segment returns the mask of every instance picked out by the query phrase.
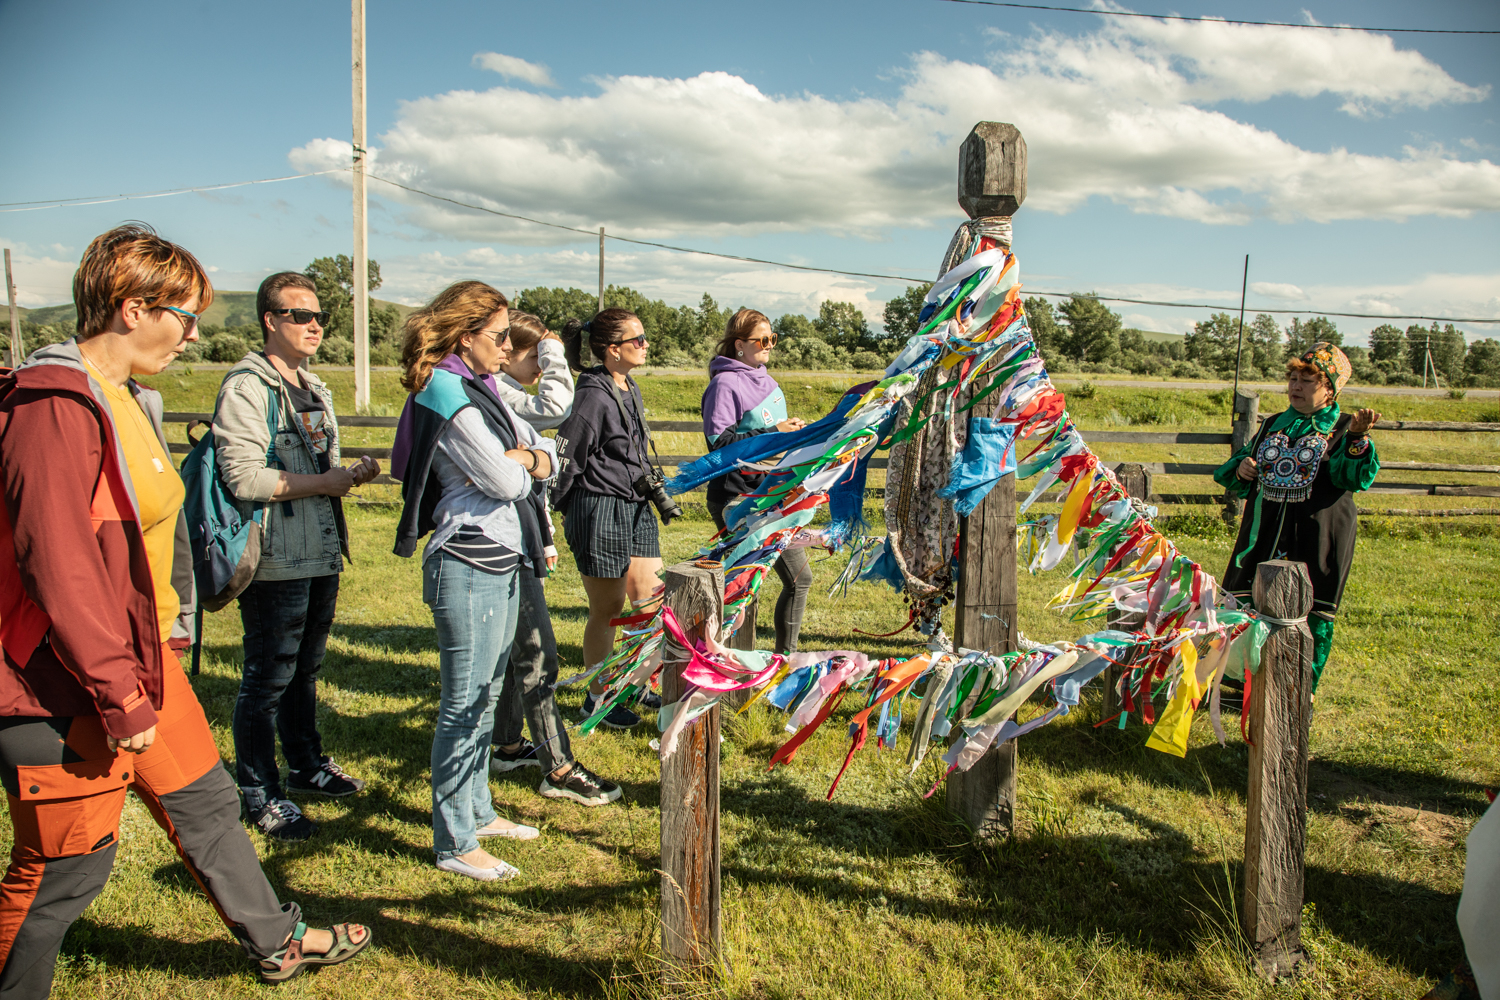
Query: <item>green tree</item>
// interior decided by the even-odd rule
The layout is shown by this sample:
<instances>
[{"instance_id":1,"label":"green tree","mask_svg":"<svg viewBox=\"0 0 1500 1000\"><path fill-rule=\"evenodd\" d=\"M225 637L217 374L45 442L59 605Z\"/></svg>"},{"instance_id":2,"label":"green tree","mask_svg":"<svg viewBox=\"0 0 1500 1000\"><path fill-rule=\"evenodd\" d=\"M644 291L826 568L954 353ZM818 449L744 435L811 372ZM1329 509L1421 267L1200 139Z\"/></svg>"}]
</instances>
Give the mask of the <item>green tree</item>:
<instances>
[{"instance_id":1,"label":"green tree","mask_svg":"<svg viewBox=\"0 0 1500 1000\"><path fill-rule=\"evenodd\" d=\"M1058 307L1066 322L1066 330L1062 339L1062 353L1083 363L1106 363L1119 354L1119 333L1122 327L1122 318L1093 296L1074 295Z\"/></svg>"},{"instance_id":2,"label":"green tree","mask_svg":"<svg viewBox=\"0 0 1500 1000\"><path fill-rule=\"evenodd\" d=\"M1240 328L1237 316L1226 313L1214 313L1208 320L1195 323L1193 331L1184 337L1184 355L1187 360L1194 361L1212 371L1234 373L1237 352L1243 364L1243 353L1240 349Z\"/></svg>"},{"instance_id":3,"label":"green tree","mask_svg":"<svg viewBox=\"0 0 1500 1000\"><path fill-rule=\"evenodd\" d=\"M1441 328L1434 321L1429 328L1414 323L1406 332L1407 354L1411 373L1421 378L1426 368L1427 353L1430 349L1433 364L1440 379L1447 383L1456 383L1464 378L1464 364L1466 347L1463 335L1451 323Z\"/></svg>"},{"instance_id":4,"label":"green tree","mask_svg":"<svg viewBox=\"0 0 1500 1000\"><path fill-rule=\"evenodd\" d=\"M932 286L930 282L909 287L906 291L886 303L882 318L887 344L890 349L898 348L918 332L920 327L919 318L926 295Z\"/></svg>"},{"instance_id":5,"label":"green tree","mask_svg":"<svg viewBox=\"0 0 1500 1000\"><path fill-rule=\"evenodd\" d=\"M593 316L597 307L597 295L577 288L557 288L537 287L520 290L513 299L514 306L519 310L536 316L550 330L561 331L568 319L575 318L585 321ZM620 291L611 286L610 292Z\"/></svg>"},{"instance_id":6,"label":"green tree","mask_svg":"<svg viewBox=\"0 0 1500 1000\"><path fill-rule=\"evenodd\" d=\"M1337 346L1342 346L1344 337L1330 318L1322 316L1315 316L1305 322L1295 316L1287 330L1285 358L1299 357L1307 351L1315 342L1327 342Z\"/></svg>"},{"instance_id":7,"label":"green tree","mask_svg":"<svg viewBox=\"0 0 1500 1000\"><path fill-rule=\"evenodd\" d=\"M1500 385L1500 340L1485 338L1469 344L1465 360L1465 371L1469 384L1491 386Z\"/></svg>"},{"instance_id":8,"label":"green tree","mask_svg":"<svg viewBox=\"0 0 1500 1000\"><path fill-rule=\"evenodd\" d=\"M770 367L779 369L812 371L845 370L851 367L851 356L849 352L829 344L811 320L800 314L784 314L773 322L772 326L779 339L778 348L772 352Z\"/></svg>"},{"instance_id":9,"label":"green tree","mask_svg":"<svg viewBox=\"0 0 1500 1000\"><path fill-rule=\"evenodd\" d=\"M1062 330L1051 303L1041 296L1032 296L1024 299L1023 306L1033 338L1040 353L1045 358L1053 355L1060 347Z\"/></svg>"},{"instance_id":10,"label":"green tree","mask_svg":"<svg viewBox=\"0 0 1500 1000\"><path fill-rule=\"evenodd\" d=\"M1257 315L1245 326L1242 372L1254 371L1262 375L1280 374L1276 371L1285 359L1282 332L1273 316L1263 313Z\"/></svg>"},{"instance_id":11,"label":"green tree","mask_svg":"<svg viewBox=\"0 0 1500 1000\"><path fill-rule=\"evenodd\" d=\"M324 327L324 339L316 357L317 362L327 364L346 364L353 356L353 262L349 256L341 254L332 257L316 258L302 272L314 282L321 308L331 315ZM389 306L382 310L371 297L367 302L372 359L378 356L388 363L394 352L399 353L395 340L399 326L399 313ZM378 261L369 260L367 270L368 292L374 292L382 284Z\"/></svg>"},{"instance_id":12,"label":"green tree","mask_svg":"<svg viewBox=\"0 0 1500 1000\"><path fill-rule=\"evenodd\" d=\"M852 352L863 350L876 350L881 346L872 334L862 312L851 303L829 300L821 303L818 317L812 324L825 342L833 346Z\"/></svg>"},{"instance_id":13,"label":"green tree","mask_svg":"<svg viewBox=\"0 0 1500 1000\"><path fill-rule=\"evenodd\" d=\"M1373 329L1369 335L1370 361L1388 374L1393 372L1410 370L1405 331L1391 324L1383 324Z\"/></svg>"}]
</instances>

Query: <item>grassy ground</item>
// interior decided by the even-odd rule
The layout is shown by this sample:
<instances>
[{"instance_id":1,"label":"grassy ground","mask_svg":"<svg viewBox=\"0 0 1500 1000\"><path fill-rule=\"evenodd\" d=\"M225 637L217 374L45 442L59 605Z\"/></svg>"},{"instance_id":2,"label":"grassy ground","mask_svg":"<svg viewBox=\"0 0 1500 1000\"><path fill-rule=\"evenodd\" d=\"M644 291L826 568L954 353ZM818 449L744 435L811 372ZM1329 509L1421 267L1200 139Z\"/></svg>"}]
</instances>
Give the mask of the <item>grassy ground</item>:
<instances>
[{"instance_id":1,"label":"grassy ground","mask_svg":"<svg viewBox=\"0 0 1500 1000\"><path fill-rule=\"evenodd\" d=\"M1483 808L1482 786L1500 779L1500 703L1487 657L1499 631L1500 569L1494 539L1363 540L1313 730L1305 937L1317 965L1300 985L1269 988L1244 973L1232 915L1241 872L1246 749L1236 733L1220 748L1200 719L1186 760L1143 750L1143 730L1095 730L1096 703L1023 740L1018 836L1001 846L979 847L923 791L934 778L931 765L908 777L898 754L865 750L830 804L823 798L847 746L837 718L812 739L791 766L767 775L764 762L782 738L779 718L758 709L727 724L723 763L724 925L731 970L720 986L731 997L1204 997L1416 997L1459 956L1455 911L1467 828ZM347 572L320 692L324 744L371 787L353 801L308 803L324 832L306 846L256 841L273 882L318 921L353 919L375 925L379 949L359 961L283 988L282 994L325 997L647 996L657 932L658 769L647 726L631 734L600 732L574 743L579 758L626 786L622 803L595 811L538 798L533 775L491 782L505 815L542 827L543 838L500 851L524 872L517 882L485 886L439 872L430 863L428 758L437 686L437 655L415 563L390 556L394 514L352 512L357 564ZM69 934L60 961L57 997L225 997L258 993L241 955L141 807L130 801L115 878ZM805 646L909 653L910 641L864 639L850 630L889 631L901 616L889 593L864 584L837 604L822 595L840 563L823 561L804 633ZM226 758L233 756L227 725L238 681L239 621L231 610L208 620L205 673L195 682ZM566 552L548 590L565 672L579 664L585 598ZM1037 609L1057 580L1023 578L1021 627L1030 635L1056 637L1080 631ZM702 522L685 521L664 533L667 560L688 556L706 532ZM1213 568L1225 562L1227 541L1184 538L1184 549ZM559 699L571 717L581 697L567 691Z\"/></svg>"},{"instance_id":2,"label":"grassy ground","mask_svg":"<svg viewBox=\"0 0 1500 1000\"><path fill-rule=\"evenodd\" d=\"M1220 748L1200 719L1186 760L1144 750L1142 730L1095 730L1096 702L1022 740L1018 835L1000 846L977 846L925 792L935 773L905 774L904 753L862 752L831 804L823 799L847 747L840 718L829 723L788 767L766 774L765 761L784 737L779 716L760 710L727 722L723 764L724 928L731 970L718 987L732 997L1328 997L1417 997L1459 957L1454 914L1462 877L1464 836L1500 775L1500 704L1490 652L1500 634L1500 548L1488 523L1474 538L1410 522L1372 522L1362 539L1312 734L1305 938L1316 965L1300 984L1271 988L1246 975L1233 915L1242 859L1246 750L1230 717L1229 745ZM320 689L325 745L371 787L354 801L307 803L324 832L310 845L280 845L255 836L268 874L317 921L355 919L375 926L378 948L366 958L281 989L286 996L350 997L648 996L657 941L658 763L646 744L654 732L596 733L574 744L580 760L626 786L621 804L594 811L537 797L534 776L498 778L491 786L506 815L542 827L542 839L500 852L524 871L520 881L482 887L432 867L428 757L437 690L437 656L415 562L390 556L395 513L351 508L354 547ZM240 953L142 808L130 801L115 878L66 938L59 965L57 997L223 997L261 995ZM871 639L851 631L888 632L903 616L891 592L860 584L841 602L823 596L843 560L818 562L803 646L909 654L909 638ZM1223 430L1228 410L1212 393L1100 389L1072 405L1087 429L1126 426ZM208 619L205 673L195 682L226 759L233 758L228 723L238 680L240 624L232 609ZM548 589L564 672L578 666L586 599L566 551ZM1059 581L1022 577L1020 627L1034 637L1066 637L1084 631L1039 609ZM643 380L654 418L691 418L700 380ZM1412 419L1485 419L1484 403L1383 397L1381 407ZM208 409L221 371L159 377L171 409ZM822 413L852 377L787 384L793 413ZM689 556L708 533L704 520L685 520L663 532L667 561ZM1178 542L1216 573L1227 559L1228 538L1215 533ZM1116 459L1208 461L1212 456L1158 450ZM1453 447L1458 461L1483 461L1488 435ZM377 406L400 403L393 379L375 381ZM348 409L351 373L330 373L341 409ZM1386 453L1430 446L1381 437ZM568 690L558 699L572 718L581 696Z\"/></svg>"}]
</instances>

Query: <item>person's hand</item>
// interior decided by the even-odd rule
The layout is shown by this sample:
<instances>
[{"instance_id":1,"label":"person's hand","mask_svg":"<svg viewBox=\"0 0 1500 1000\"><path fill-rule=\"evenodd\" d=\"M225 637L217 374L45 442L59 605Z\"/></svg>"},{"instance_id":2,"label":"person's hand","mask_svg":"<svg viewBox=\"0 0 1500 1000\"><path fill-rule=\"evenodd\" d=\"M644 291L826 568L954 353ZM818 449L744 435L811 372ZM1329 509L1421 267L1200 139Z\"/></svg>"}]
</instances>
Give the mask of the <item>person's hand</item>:
<instances>
[{"instance_id":1,"label":"person's hand","mask_svg":"<svg viewBox=\"0 0 1500 1000\"><path fill-rule=\"evenodd\" d=\"M344 497L357 483L354 473L349 469L335 466L321 476L322 485L321 494L332 497Z\"/></svg>"},{"instance_id":2,"label":"person's hand","mask_svg":"<svg viewBox=\"0 0 1500 1000\"><path fill-rule=\"evenodd\" d=\"M806 423L803 419L793 417L779 422L776 426L778 431L786 432L799 430L805 428Z\"/></svg>"},{"instance_id":3,"label":"person's hand","mask_svg":"<svg viewBox=\"0 0 1500 1000\"><path fill-rule=\"evenodd\" d=\"M113 737L107 737L107 746L112 751L118 750L135 754L139 754L150 748L156 737L156 725L152 726L146 730L124 739L117 739Z\"/></svg>"},{"instance_id":4,"label":"person's hand","mask_svg":"<svg viewBox=\"0 0 1500 1000\"><path fill-rule=\"evenodd\" d=\"M1258 472L1258 467L1256 461L1251 457L1248 456L1241 461L1236 470L1236 474L1239 479L1246 481L1253 481L1257 478Z\"/></svg>"},{"instance_id":5,"label":"person's hand","mask_svg":"<svg viewBox=\"0 0 1500 1000\"><path fill-rule=\"evenodd\" d=\"M1355 436L1366 434L1372 426L1378 423L1381 417L1380 413L1369 408L1364 408L1357 411L1352 419L1347 431L1348 436Z\"/></svg>"},{"instance_id":6,"label":"person's hand","mask_svg":"<svg viewBox=\"0 0 1500 1000\"><path fill-rule=\"evenodd\" d=\"M362 455L359 461L348 467L355 480L354 486L361 486L371 481L380 474L380 465L377 460L367 455Z\"/></svg>"},{"instance_id":7,"label":"person's hand","mask_svg":"<svg viewBox=\"0 0 1500 1000\"><path fill-rule=\"evenodd\" d=\"M550 555L545 558L547 571L550 573L555 569L558 561L558 555Z\"/></svg>"},{"instance_id":8,"label":"person's hand","mask_svg":"<svg viewBox=\"0 0 1500 1000\"><path fill-rule=\"evenodd\" d=\"M540 469L541 461L540 453L529 449L518 448L508 450L504 453L506 457L516 462L529 473L535 473Z\"/></svg>"},{"instance_id":9,"label":"person's hand","mask_svg":"<svg viewBox=\"0 0 1500 1000\"><path fill-rule=\"evenodd\" d=\"M562 342L562 338L555 332L548 330L546 334L540 339L543 340L551 340L553 341Z\"/></svg>"}]
</instances>

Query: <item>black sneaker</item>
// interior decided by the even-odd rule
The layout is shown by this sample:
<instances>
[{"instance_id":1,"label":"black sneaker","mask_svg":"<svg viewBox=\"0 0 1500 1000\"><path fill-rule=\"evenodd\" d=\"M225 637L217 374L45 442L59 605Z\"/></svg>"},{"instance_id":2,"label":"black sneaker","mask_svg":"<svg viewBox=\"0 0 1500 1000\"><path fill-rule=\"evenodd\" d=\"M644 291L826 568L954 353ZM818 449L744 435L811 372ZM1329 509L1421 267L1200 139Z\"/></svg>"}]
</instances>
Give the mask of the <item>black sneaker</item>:
<instances>
[{"instance_id":1,"label":"black sneaker","mask_svg":"<svg viewBox=\"0 0 1500 1000\"><path fill-rule=\"evenodd\" d=\"M640 724L642 720L639 715L627 709L622 705L616 705L603 718L599 724L608 728L623 730L630 729ZM581 711L582 716L586 719L593 715L595 708L595 696L591 693L587 695Z\"/></svg>"},{"instance_id":2,"label":"black sneaker","mask_svg":"<svg viewBox=\"0 0 1500 1000\"><path fill-rule=\"evenodd\" d=\"M264 834L278 840L294 842L307 840L319 830L318 825L303 815L297 805L286 799L271 799L250 817L252 824Z\"/></svg>"},{"instance_id":3,"label":"black sneaker","mask_svg":"<svg viewBox=\"0 0 1500 1000\"><path fill-rule=\"evenodd\" d=\"M642 694L639 699L639 705L643 708L651 710L659 710L663 704L661 696L648 688Z\"/></svg>"},{"instance_id":4,"label":"black sneaker","mask_svg":"<svg viewBox=\"0 0 1500 1000\"><path fill-rule=\"evenodd\" d=\"M365 780L351 777L329 757L324 756L318 768L304 771L290 770L287 783L289 791L333 797L343 797L355 794L366 787Z\"/></svg>"},{"instance_id":5,"label":"black sneaker","mask_svg":"<svg viewBox=\"0 0 1500 1000\"><path fill-rule=\"evenodd\" d=\"M595 775L579 762L574 762L571 768L562 778L555 780L545 775L539 787L539 794L544 797L571 800L586 806L601 806L617 800L622 795L622 789L618 784L601 778Z\"/></svg>"},{"instance_id":6,"label":"black sneaker","mask_svg":"<svg viewBox=\"0 0 1500 1000\"><path fill-rule=\"evenodd\" d=\"M531 741L523 739L518 749L513 752L507 752L497 745L493 747L490 765L491 771L497 775L521 768L541 766L537 754L537 748Z\"/></svg>"}]
</instances>

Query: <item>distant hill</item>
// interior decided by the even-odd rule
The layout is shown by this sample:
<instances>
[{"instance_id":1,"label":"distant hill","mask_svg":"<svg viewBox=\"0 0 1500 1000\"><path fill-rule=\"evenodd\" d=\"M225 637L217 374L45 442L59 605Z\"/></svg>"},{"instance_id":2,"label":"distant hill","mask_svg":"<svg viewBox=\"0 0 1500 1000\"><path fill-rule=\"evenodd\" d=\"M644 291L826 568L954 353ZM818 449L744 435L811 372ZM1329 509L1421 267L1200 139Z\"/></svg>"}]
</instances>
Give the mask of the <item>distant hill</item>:
<instances>
[{"instance_id":1,"label":"distant hill","mask_svg":"<svg viewBox=\"0 0 1500 1000\"><path fill-rule=\"evenodd\" d=\"M215 290L214 302L202 317L204 322L221 326L252 325L256 322L254 305L255 293L248 291ZM18 307L17 312L21 318L44 324L75 318L75 308L71 302L57 305L29 309ZM414 311L415 307L378 299L373 299L377 307L391 306L398 310L402 319ZM0 323L8 329L9 307L0 302Z\"/></svg>"}]
</instances>

